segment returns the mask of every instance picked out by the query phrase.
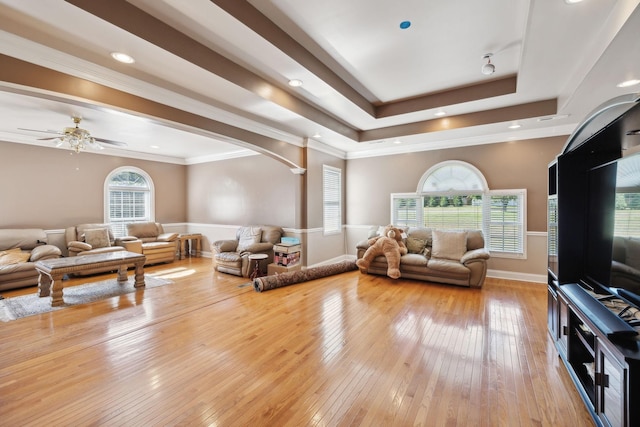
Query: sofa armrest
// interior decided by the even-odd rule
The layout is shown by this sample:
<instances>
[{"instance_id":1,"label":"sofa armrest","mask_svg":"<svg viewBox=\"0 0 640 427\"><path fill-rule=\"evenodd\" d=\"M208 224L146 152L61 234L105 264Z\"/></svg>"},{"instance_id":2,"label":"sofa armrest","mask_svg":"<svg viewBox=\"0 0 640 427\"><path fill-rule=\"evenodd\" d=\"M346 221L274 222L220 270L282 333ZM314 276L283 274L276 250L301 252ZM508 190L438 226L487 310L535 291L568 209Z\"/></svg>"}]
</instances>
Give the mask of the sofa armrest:
<instances>
[{"instance_id":1,"label":"sofa armrest","mask_svg":"<svg viewBox=\"0 0 640 427\"><path fill-rule=\"evenodd\" d=\"M238 242L237 240L219 240L214 242L211 246L213 252L217 253L230 252L234 252L237 250Z\"/></svg>"},{"instance_id":2,"label":"sofa armrest","mask_svg":"<svg viewBox=\"0 0 640 427\"><path fill-rule=\"evenodd\" d=\"M272 251L274 246L272 243L268 242L257 242L259 243L254 243L244 248L243 253L264 253Z\"/></svg>"},{"instance_id":3,"label":"sofa armrest","mask_svg":"<svg viewBox=\"0 0 640 427\"><path fill-rule=\"evenodd\" d=\"M120 242L124 242L135 241L139 240L138 237L134 236L120 236L122 237L118 237L115 239L115 243L116 245L120 245L119 241Z\"/></svg>"},{"instance_id":4,"label":"sofa armrest","mask_svg":"<svg viewBox=\"0 0 640 427\"><path fill-rule=\"evenodd\" d=\"M69 250L75 249L75 252L80 252L90 250L92 249L92 245L89 244L85 242L75 241L70 241L67 246Z\"/></svg>"},{"instance_id":5,"label":"sofa armrest","mask_svg":"<svg viewBox=\"0 0 640 427\"><path fill-rule=\"evenodd\" d=\"M158 234L156 241L163 242L169 242L176 241L178 238L179 234L177 233L164 233L159 235Z\"/></svg>"},{"instance_id":6,"label":"sofa armrest","mask_svg":"<svg viewBox=\"0 0 640 427\"><path fill-rule=\"evenodd\" d=\"M37 246L31 251L30 260L31 262L35 262L41 260L51 259L58 258L62 255L61 251L57 246L51 245L46 244L46 245Z\"/></svg>"},{"instance_id":7,"label":"sofa armrest","mask_svg":"<svg viewBox=\"0 0 640 427\"><path fill-rule=\"evenodd\" d=\"M369 246L368 240L370 239L366 239L357 243L356 248L357 249L361 249L365 250L369 248L370 244Z\"/></svg>"},{"instance_id":8,"label":"sofa armrest","mask_svg":"<svg viewBox=\"0 0 640 427\"><path fill-rule=\"evenodd\" d=\"M462 257L460 261L463 264L473 261L486 260L490 258L490 252L486 248L474 249L476 250L467 251Z\"/></svg>"}]
</instances>

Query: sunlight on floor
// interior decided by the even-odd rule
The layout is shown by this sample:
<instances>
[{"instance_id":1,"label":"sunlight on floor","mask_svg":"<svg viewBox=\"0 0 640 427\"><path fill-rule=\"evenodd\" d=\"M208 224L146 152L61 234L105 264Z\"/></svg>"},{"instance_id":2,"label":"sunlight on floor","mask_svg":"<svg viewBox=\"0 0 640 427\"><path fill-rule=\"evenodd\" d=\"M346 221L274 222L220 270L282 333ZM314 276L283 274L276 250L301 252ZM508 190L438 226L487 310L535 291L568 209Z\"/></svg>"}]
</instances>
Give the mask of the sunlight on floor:
<instances>
[{"instance_id":1,"label":"sunlight on floor","mask_svg":"<svg viewBox=\"0 0 640 427\"><path fill-rule=\"evenodd\" d=\"M182 267L178 267L176 268L171 268L163 270L156 271L152 273L146 273L150 276L158 277L168 279L172 279L183 278L192 275L197 271L194 269L190 269Z\"/></svg>"}]
</instances>

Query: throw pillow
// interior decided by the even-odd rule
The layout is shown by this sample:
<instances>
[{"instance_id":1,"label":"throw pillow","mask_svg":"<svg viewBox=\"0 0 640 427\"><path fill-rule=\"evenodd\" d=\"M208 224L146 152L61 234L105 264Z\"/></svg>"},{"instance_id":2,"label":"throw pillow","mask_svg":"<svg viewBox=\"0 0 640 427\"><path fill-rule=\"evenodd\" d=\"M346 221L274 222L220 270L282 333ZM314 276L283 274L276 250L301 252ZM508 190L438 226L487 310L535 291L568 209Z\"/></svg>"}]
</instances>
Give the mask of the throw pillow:
<instances>
[{"instance_id":1,"label":"throw pillow","mask_svg":"<svg viewBox=\"0 0 640 427\"><path fill-rule=\"evenodd\" d=\"M85 230L85 242L89 244L93 249L107 247L111 247L108 231L105 227L100 229L89 229Z\"/></svg>"},{"instance_id":2,"label":"throw pillow","mask_svg":"<svg viewBox=\"0 0 640 427\"><path fill-rule=\"evenodd\" d=\"M406 241L406 245L408 250L408 253L419 254L423 254L426 246L426 241L412 237L407 237Z\"/></svg>"},{"instance_id":3,"label":"throw pillow","mask_svg":"<svg viewBox=\"0 0 640 427\"><path fill-rule=\"evenodd\" d=\"M248 249L252 245L261 241L261 235L262 231L260 227L243 227L240 232L239 241L237 249L238 252L242 252Z\"/></svg>"},{"instance_id":4,"label":"throw pillow","mask_svg":"<svg viewBox=\"0 0 640 427\"><path fill-rule=\"evenodd\" d=\"M14 248L4 251L0 251L0 265L7 265L16 264L28 261L30 257L30 253L26 252L22 252L20 248Z\"/></svg>"},{"instance_id":5,"label":"throw pillow","mask_svg":"<svg viewBox=\"0 0 640 427\"><path fill-rule=\"evenodd\" d=\"M441 258L455 260L459 261L466 251L466 232L437 230L433 230L432 255L435 258Z\"/></svg>"}]
</instances>

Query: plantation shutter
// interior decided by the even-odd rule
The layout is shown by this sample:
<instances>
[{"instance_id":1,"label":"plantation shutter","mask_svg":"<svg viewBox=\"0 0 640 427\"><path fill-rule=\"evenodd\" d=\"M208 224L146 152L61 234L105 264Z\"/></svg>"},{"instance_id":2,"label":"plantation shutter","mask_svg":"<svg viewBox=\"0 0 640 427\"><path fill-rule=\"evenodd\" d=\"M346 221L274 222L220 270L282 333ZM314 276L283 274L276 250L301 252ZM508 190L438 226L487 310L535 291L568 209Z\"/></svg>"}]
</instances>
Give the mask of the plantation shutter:
<instances>
[{"instance_id":1,"label":"plantation shutter","mask_svg":"<svg viewBox=\"0 0 640 427\"><path fill-rule=\"evenodd\" d=\"M526 190L516 190L505 192L491 192L488 196L488 203L485 203L484 227L485 235L489 249L493 252L499 252L517 255L524 255L524 234Z\"/></svg>"},{"instance_id":2,"label":"plantation shutter","mask_svg":"<svg viewBox=\"0 0 640 427\"><path fill-rule=\"evenodd\" d=\"M118 237L126 235L127 224L137 222L141 222L152 221L153 216L151 202L151 186L145 177L136 171L119 169L114 172L107 181L106 193L106 200L107 204L105 212L108 216L105 221L110 223L114 235Z\"/></svg>"},{"instance_id":3,"label":"plantation shutter","mask_svg":"<svg viewBox=\"0 0 640 427\"><path fill-rule=\"evenodd\" d=\"M417 227L421 225L422 219L421 211L423 204L422 197L414 195L391 194L392 202L392 219L391 224L399 226L406 226Z\"/></svg>"},{"instance_id":4,"label":"plantation shutter","mask_svg":"<svg viewBox=\"0 0 640 427\"><path fill-rule=\"evenodd\" d=\"M342 195L341 170L327 165L323 165L323 226L325 234L337 233L341 232L342 226Z\"/></svg>"}]
</instances>

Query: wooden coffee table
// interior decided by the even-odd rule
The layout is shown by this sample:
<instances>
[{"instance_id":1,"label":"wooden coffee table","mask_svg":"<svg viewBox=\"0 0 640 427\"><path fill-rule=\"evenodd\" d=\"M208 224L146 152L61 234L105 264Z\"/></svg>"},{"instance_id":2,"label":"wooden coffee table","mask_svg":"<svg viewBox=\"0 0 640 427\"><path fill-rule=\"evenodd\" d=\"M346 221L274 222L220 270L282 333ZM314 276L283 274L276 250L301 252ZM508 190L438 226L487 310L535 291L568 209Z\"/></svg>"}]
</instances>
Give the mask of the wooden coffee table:
<instances>
[{"instance_id":1,"label":"wooden coffee table","mask_svg":"<svg viewBox=\"0 0 640 427\"><path fill-rule=\"evenodd\" d=\"M63 296L63 275L81 272L99 267L107 267L111 266L118 269L117 281L121 284L128 282L127 269L130 265L135 265L135 288L145 287L144 276L144 264L147 256L141 254L125 251L117 251L91 255L84 255L37 261L34 266L39 273L38 292L39 297L51 296L51 306L59 306L64 305Z\"/></svg>"}]
</instances>

